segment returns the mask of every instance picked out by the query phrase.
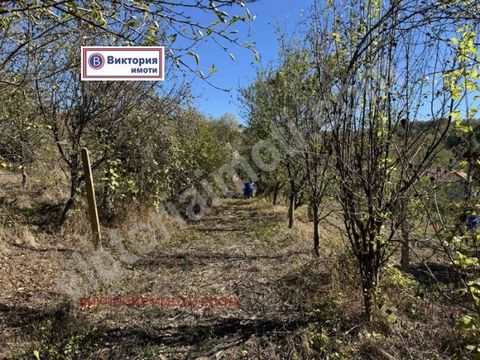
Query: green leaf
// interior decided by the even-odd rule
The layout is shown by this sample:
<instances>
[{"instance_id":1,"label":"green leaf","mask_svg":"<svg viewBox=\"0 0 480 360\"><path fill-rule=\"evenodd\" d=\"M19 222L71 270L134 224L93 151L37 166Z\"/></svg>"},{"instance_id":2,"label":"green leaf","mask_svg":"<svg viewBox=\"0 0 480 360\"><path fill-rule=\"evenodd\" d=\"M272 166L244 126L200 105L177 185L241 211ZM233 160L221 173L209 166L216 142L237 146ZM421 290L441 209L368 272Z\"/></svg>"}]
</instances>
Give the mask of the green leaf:
<instances>
[{"instance_id":1,"label":"green leaf","mask_svg":"<svg viewBox=\"0 0 480 360\"><path fill-rule=\"evenodd\" d=\"M233 16L229 22L229 25L232 25L237 22L237 21L241 18L237 16Z\"/></svg>"},{"instance_id":2,"label":"green leaf","mask_svg":"<svg viewBox=\"0 0 480 360\"><path fill-rule=\"evenodd\" d=\"M34 350L33 353L33 354L37 360L40 360L40 354L38 350Z\"/></svg>"}]
</instances>

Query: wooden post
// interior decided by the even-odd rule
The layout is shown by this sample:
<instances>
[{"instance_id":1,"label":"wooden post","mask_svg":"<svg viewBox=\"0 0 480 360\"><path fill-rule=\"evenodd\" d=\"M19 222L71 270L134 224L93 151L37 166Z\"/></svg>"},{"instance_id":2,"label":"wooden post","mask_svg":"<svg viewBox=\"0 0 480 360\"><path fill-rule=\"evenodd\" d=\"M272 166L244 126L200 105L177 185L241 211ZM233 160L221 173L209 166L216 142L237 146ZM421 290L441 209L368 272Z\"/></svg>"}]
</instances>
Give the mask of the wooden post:
<instances>
[{"instance_id":1,"label":"wooden post","mask_svg":"<svg viewBox=\"0 0 480 360\"><path fill-rule=\"evenodd\" d=\"M89 214L94 240L95 249L101 246L101 237L99 219L95 195L94 185L91 167L89 156L88 148L83 148L81 152L82 152L82 156L85 178L86 187L87 193L87 197L89 208Z\"/></svg>"}]
</instances>

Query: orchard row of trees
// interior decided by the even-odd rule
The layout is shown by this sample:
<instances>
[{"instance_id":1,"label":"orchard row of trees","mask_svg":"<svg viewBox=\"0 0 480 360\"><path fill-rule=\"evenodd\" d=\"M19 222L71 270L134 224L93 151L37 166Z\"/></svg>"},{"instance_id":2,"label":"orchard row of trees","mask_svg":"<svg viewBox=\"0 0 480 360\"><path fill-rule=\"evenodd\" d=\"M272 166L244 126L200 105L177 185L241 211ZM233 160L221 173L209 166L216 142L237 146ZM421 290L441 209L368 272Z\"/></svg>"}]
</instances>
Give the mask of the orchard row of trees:
<instances>
[{"instance_id":1,"label":"orchard row of trees","mask_svg":"<svg viewBox=\"0 0 480 360\"><path fill-rule=\"evenodd\" d=\"M268 138L282 153L282 166L276 171L263 175L263 193L277 201L279 192L287 194L289 207L289 227L293 226L295 209L301 204L308 204L313 222L313 245L317 256L321 250L321 221L337 204L343 224L342 231L357 262L366 318L371 321L375 306L375 298L382 269L401 246L402 264L408 268L410 242L420 218L431 224L422 236L433 236L464 281L476 318L469 323L474 329L478 322L478 260L464 244L472 235L463 238L456 232L465 227L465 219L459 220L458 214L479 214L475 188L478 184L479 159L475 123L480 85L477 29L480 9L475 1L460 1L376 0L372 1L317 1L299 36L288 40L281 35L278 64L259 70L255 82L241 92L249 123L245 133L251 143ZM454 152L448 153L450 169L467 173L465 194L449 212L445 212L446 207L433 206L435 192L425 180L425 171L438 164L439 155L445 156L447 143ZM413 213L417 214L416 220L410 219Z\"/></svg>"},{"instance_id":2,"label":"orchard row of trees","mask_svg":"<svg viewBox=\"0 0 480 360\"><path fill-rule=\"evenodd\" d=\"M191 77L209 78L200 70L199 57L194 50L203 42L210 40L226 51L233 46L252 48L250 43L240 43L238 32L233 27L240 23L247 23L253 19L244 3L238 0L206 1L170 0L127 2L103 1L3 1L0 7L0 164L22 171L24 187L28 185L30 174L40 158L55 159L49 166L60 167L69 186L57 222L62 225L74 208L84 180L80 154L82 146L90 149L103 215L111 216L116 202L144 196L155 202L175 195L195 181L194 171L200 169L206 172L213 171L233 156L240 129L229 114L216 121L206 118L194 110L189 84ZM91 45L147 45L160 44L166 47L168 83L146 82L81 82L80 77L80 47ZM231 148L222 139L231 142Z\"/></svg>"},{"instance_id":3,"label":"orchard row of trees","mask_svg":"<svg viewBox=\"0 0 480 360\"><path fill-rule=\"evenodd\" d=\"M58 224L63 224L73 209L81 191L84 177L80 151L82 147L88 147L92 154L92 166L95 173L100 209L105 219L115 215L115 206L139 198L154 205L165 199L173 198L196 181L195 170L212 172L234 156L234 149L240 140L240 127L232 115L227 114L218 119L207 118L182 101L187 94L172 93L167 96L160 97L148 86L135 84L101 83L82 83L76 74L72 73L65 89L57 88L52 82L52 88L34 89L29 92L24 89L13 89L1 99L4 108L0 117L0 155L3 166L23 173L23 187L30 186L30 174L39 174L34 167L42 167L43 160L55 170L58 166L65 175L65 187L60 186L57 190L66 194L57 219ZM37 177L34 182L43 182Z\"/></svg>"}]
</instances>

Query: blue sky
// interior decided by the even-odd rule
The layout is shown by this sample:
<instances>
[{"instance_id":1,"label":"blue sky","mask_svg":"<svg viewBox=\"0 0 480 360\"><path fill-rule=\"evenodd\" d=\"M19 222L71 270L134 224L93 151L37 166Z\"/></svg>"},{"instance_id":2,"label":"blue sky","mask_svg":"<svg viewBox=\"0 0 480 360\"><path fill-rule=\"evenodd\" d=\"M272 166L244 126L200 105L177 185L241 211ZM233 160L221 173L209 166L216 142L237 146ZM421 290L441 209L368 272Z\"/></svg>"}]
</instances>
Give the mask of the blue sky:
<instances>
[{"instance_id":1,"label":"blue sky","mask_svg":"<svg viewBox=\"0 0 480 360\"><path fill-rule=\"evenodd\" d=\"M255 21L245 24L238 22L230 29L239 31L239 40L245 42L256 42L256 49L261 55L261 63L256 63L252 51L230 44L227 53L209 38L202 42L193 50L199 55L200 61L199 70L208 75L212 63L218 71L208 79L215 85L230 91L227 92L219 90L199 78L192 75L192 92L195 99L193 105L204 114L208 116L218 117L227 112L234 114L241 123L245 123L240 102L238 98L238 89L249 85L255 79L256 69L260 66L264 67L276 61L278 53L277 29L279 28L285 34L298 34L297 24L304 21L314 0L259 0L253 3L246 3L252 15L256 17ZM194 20L206 25L217 19L213 13L206 14L198 12L187 13ZM231 15L244 15L245 10L238 6L221 8ZM431 118L428 100L425 105L420 108L419 118ZM196 67L195 61L187 56L186 60L191 67ZM229 51L235 56L235 62L230 58ZM184 45L178 39L176 45Z\"/></svg>"},{"instance_id":2,"label":"blue sky","mask_svg":"<svg viewBox=\"0 0 480 360\"><path fill-rule=\"evenodd\" d=\"M200 68L204 73L208 74L211 65L215 64L217 72L211 76L210 81L217 86L231 90L227 92L218 90L198 78L193 79L192 90L194 95L198 97L193 104L204 114L217 117L227 112L232 113L241 121L241 109L238 99L237 89L248 85L255 78L256 68L260 65L255 62L253 54L248 50L233 46L228 49L235 57L235 61L212 41L202 43L196 50L200 57ZM259 0L258 2L247 4L251 14L256 16L256 20L246 25L237 23L233 28L238 30L240 34L240 40L252 42L256 41L256 49L260 53L262 65L267 65L276 59L278 46L276 29L278 26L284 31L290 32L302 18L304 10L311 6L313 0Z\"/></svg>"}]
</instances>

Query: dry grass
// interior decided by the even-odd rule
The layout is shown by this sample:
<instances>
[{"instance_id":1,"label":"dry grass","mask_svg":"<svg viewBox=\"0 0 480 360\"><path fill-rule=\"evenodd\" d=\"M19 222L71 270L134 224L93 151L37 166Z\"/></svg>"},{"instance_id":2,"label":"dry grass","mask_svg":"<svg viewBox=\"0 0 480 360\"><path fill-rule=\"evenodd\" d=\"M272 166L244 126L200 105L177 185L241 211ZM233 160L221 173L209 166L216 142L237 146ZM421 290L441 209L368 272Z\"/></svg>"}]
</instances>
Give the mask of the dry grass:
<instances>
[{"instance_id":1,"label":"dry grass","mask_svg":"<svg viewBox=\"0 0 480 360\"><path fill-rule=\"evenodd\" d=\"M456 309L431 295L423 283L396 270L386 271L379 296L381 307L373 324L364 324L361 315L361 299L357 287L355 264L339 235L340 220L333 215L322 227L322 256L316 259L311 252L311 226L302 215L293 230L285 226L286 208L282 206L273 207L263 200L222 200L204 220L183 227L169 216L161 215L162 222L155 221L156 214L141 204L130 204L121 220L103 228L105 252L117 259L122 255L105 234L114 229L136 261L121 261L118 273L106 280L95 272L79 277L83 295L108 296L143 296L149 298L168 296L237 296L239 308L203 307L107 307L81 308L58 289L55 280L71 278L71 270L81 259L90 269L94 267L89 225L84 212L80 209L60 232L50 233L27 220L38 210L33 199L24 202L24 213L9 202L12 194L21 194L12 177L1 193L0 256L0 357L32 358L37 350L42 359L108 359L183 359L200 358L229 359L389 359L450 358L459 348L459 339L451 326ZM148 245L151 232L144 230L132 231L140 222L149 226L156 238L156 247L143 254L138 251L139 245ZM33 195L30 191L22 193L27 199Z\"/></svg>"}]
</instances>

